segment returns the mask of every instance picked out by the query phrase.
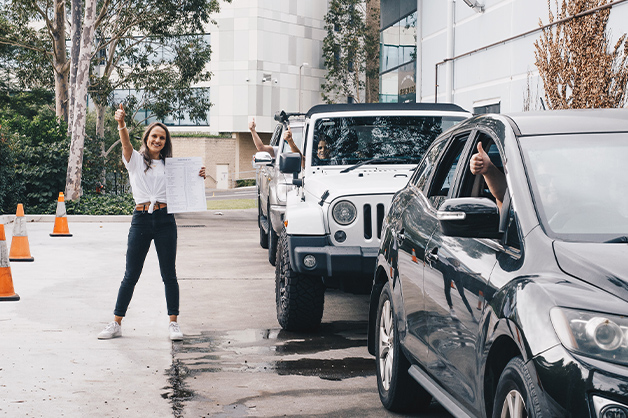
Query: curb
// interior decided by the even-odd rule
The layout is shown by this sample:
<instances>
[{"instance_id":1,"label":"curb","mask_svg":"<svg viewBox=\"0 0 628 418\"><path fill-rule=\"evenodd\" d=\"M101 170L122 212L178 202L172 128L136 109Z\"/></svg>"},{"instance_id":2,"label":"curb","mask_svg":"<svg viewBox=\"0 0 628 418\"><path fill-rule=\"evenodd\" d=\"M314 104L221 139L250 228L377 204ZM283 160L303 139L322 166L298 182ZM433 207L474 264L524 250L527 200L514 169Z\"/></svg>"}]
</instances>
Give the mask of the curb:
<instances>
[{"instance_id":1,"label":"curb","mask_svg":"<svg viewBox=\"0 0 628 418\"><path fill-rule=\"evenodd\" d=\"M80 223L81 222L99 222L103 223L122 222L130 222L132 218L132 215L67 215L68 221ZM56 215L36 215L25 215L26 222L47 222L54 223ZM16 215L0 215L0 224L6 224L13 223Z\"/></svg>"}]
</instances>

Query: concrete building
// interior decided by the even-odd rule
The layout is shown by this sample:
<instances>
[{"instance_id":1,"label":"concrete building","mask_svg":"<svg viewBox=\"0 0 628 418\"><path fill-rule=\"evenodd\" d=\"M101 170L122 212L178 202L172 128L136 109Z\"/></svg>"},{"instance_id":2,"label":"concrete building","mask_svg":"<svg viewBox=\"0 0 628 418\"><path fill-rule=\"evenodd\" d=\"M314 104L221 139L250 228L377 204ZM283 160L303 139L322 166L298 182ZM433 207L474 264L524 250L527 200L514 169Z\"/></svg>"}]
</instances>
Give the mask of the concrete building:
<instances>
[{"instance_id":1,"label":"concrete building","mask_svg":"<svg viewBox=\"0 0 628 418\"><path fill-rule=\"evenodd\" d=\"M452 102L477 113L502 112L542 109L543 87L535 65L534 42L540 38L539 21L548 24L548 1L541 0L381 0L380 101ZM612 8L607 28L612 46L628 29L628 1L619 0Z\"/></svg>"},{"instance_id":2,"label":"concrete building","mask_svg":"<svg viewBox=\"0 0 628 418\"><path fill-rule=\"evenodd\" d=\"M174 138L175 156L202 156L207 166L207 187L229 188L234 186L236 180L256 177L251 162L255 149L248 127L249 120L254 116L257 126L257 130L264 141L268 141L276 123L273 118L274 113L283 109L289 112L306 111L312 106L321 102L320 87L324 80L325 71L322 55L322 41L326 34L324 27L324 17L327 12L328 0L305 1L295 0L235 0L231 3L221 2L221 11L214 17L217 24L208 29L212 51L209 69L213 74L211 81L197 87L209 87L211 100L214 105L210 111L207 126L176 123L170 126L173 133L191 131L211 134L230 133L230 138Z\"/></svg>"}]
</instances>

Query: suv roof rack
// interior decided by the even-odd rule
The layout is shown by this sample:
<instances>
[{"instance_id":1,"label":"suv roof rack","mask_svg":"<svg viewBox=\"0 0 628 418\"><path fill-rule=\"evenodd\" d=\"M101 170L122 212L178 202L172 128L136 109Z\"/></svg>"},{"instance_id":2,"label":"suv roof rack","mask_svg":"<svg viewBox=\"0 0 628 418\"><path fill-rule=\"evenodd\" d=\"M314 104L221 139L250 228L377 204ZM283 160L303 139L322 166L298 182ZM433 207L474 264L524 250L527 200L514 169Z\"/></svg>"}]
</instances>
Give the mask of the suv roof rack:
<instances>
[{"instance_id":1,"label":"suv roof rack","mask_svg":"<svg viewBox=\"0 0 628 418\"><path fill-rule=\"evenodd\" d=\"M428 111L432 110L437 111L447 111L468 112L457 105L449 103L355 103L351 104L328 104L316 105L311 108L306 115L308 119L312 114L332 112L355 111L384 110L419 110Z\"/></svg>"}]
</instances>

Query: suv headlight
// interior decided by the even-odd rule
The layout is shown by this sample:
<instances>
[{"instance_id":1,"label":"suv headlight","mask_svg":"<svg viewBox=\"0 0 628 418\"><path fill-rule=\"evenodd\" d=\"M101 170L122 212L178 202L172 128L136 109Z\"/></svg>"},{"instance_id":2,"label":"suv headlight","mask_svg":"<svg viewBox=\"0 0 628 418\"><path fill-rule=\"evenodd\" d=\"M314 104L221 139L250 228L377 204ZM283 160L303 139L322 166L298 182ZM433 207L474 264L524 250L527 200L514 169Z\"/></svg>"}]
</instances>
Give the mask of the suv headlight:
<instances>
[{"instance_id":1,"label":"suv headlight","mask_svg":"<svg viewBox=\"0 0 628 418\"><path fill-rule=\"evenodd\" d=\"M277 194L276 195L278 200L282 202L286 202L288 192L294 189L295 187L294 185L285 183L286 182L278 182L276 190Z\"/></svg>"},{"instance_id":2,"label":"suv headlight","mask_svg":"<svg viewBox=\"0 0 628 418\"><path fill-rule=\"evenodd\" d=\"M332 210L332 214L333 218L338 224L343 225L347 225L352 223L356 219L357 215L357 211L355 205L349 201L343 200L335 204Z\"/></svg>"},{"instance_id":3,"label":"suv headlight","mask_svg":"<svg viewBox=\"0 0 628 418\"><path fill-rule=\"evenodd\" d=\"M550 311L551 322L562 344L569 350L588 356L619 364L628 365L628 317L624 316L556 307Z\"/></svg>"}]
</instances>

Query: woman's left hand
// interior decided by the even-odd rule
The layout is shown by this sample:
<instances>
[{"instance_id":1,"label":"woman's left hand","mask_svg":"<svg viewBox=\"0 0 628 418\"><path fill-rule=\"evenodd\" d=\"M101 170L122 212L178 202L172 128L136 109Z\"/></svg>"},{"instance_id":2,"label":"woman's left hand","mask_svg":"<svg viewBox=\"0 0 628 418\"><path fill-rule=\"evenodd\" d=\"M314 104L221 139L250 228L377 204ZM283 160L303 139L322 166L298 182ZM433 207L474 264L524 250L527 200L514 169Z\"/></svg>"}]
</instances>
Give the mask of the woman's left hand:
<instances>
[{"instance_id":1,"label":"woman's left hand","mask_svg":"<svg viewBox=\"0 0 628 418\"><path fill-rule=\"evenodd\" d=\"M202 166L199 172L199 176L204 177L202 178L206 179L206 167L204 166Z\"/></svg>"}]
</instances>

